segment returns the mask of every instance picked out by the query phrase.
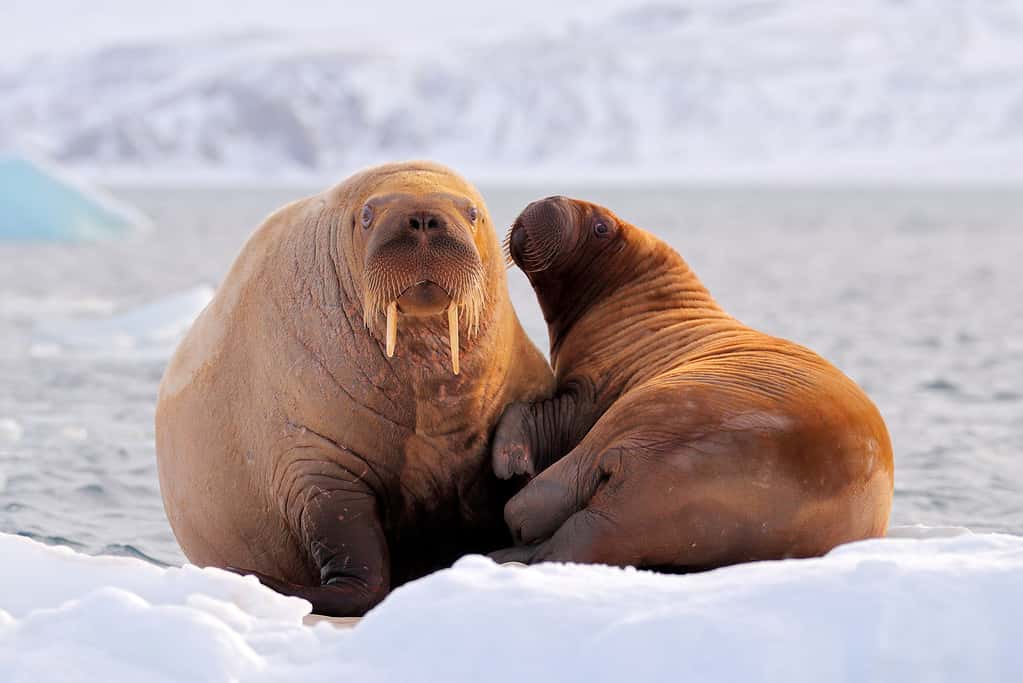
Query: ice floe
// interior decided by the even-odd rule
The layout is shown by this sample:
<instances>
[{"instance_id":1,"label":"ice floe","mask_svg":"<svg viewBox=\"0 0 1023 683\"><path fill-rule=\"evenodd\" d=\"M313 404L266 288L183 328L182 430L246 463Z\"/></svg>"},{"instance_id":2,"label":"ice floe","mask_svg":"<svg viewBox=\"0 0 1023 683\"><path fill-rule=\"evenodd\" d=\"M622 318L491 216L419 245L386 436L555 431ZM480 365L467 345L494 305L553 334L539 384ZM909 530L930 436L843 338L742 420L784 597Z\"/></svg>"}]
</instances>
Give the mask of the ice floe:
<instances>
[{"instance_id":1,"label":"ice floe","mask_svg":"<svg viewBox=\"0 0 1023 683\"><path fill-rule=\"evenodd\" d=\"M51 320L38 327L30 352L35 357L50 357L60 355L66 351L99 355L144 355L167 356L172 352L178 341L213 297L214 289L206 285L199 285L188 290L176 293L130 310L103 317L82 317Z\"/></svg>"},{"instance_id":2,"label":"ice floe","mask_svg":"<svg viewBox=\"0 0 1023 683\"><path fill-rule=\"evenodd\" d=\"M596 566L546 565L524 569L503 568L482 557L466 557L451 568L397 589L353 630L302 625L309 604L262 589L253 579L192 567L162 569L131 558L91 557L14 536L0 534L0 668L10 681L60 680L443 681L474 681L604 680L969 681L1018 681L1023 673L1023 622L1023 537L922 528L897 529L891 538L845 545L821 559L752 563L700 574L674 576Z\"/></svg>"},{"instance_id":3,"label":"ice floe","mask_svg":"<svg viewBox=\"0 0 1023 683\"><path fill-rule=\"evenodd\" d=\"M85 240L117 236L150 226L148 219L131 207L119 202L97 188L88 185L51 164L19 155L0 155L0 185L4 186L0 198L0 240Z\"/></svg>"}]
</instances>

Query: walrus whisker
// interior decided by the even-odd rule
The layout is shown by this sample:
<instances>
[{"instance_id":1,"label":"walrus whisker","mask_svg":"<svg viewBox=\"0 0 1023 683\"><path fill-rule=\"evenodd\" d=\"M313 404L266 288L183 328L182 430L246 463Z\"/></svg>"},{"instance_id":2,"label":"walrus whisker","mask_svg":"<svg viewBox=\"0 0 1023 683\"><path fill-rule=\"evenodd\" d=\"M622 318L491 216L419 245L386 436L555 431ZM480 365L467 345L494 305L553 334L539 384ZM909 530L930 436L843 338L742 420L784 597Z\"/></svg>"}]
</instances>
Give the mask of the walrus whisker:
<instances>
[{"instance_id":1,"label":"walrus whisker","mask_svg":"<svg viewBox=\"0 0 1023 683\"><path fill-rule=\"evenodd\" d=\"M466 263L457 268L436 269L436 263L415 264L406 270L416 274L432 271L425 280L422 275L406 276L378 263L371 264L365 272L363 308L364 320L366 327L372 329L382 322L386 322L384 340L386 349L390 322L389 311L392 302L396 304L405 290L414 285L424 281L434 282L450 296L450 305L462 308L457 317L464 318L465 331L459 331L471 340L479 334L488 297L487 291L483 284L487 277L481 263ZM400 311L395 311L395 317L400 316ZM394 338L392 349L397 346Z\"/></svg>"},{"instance_id":2,"label":"walrus whisker","mask_svg":"<svg viewBox=\"0 0 1023 683\"><path fill-rule=\"evenodd\" d=\"M524 272L539 272L547 269L552 265L557 254L560 245L557 239L545 239L537 240L530 235L523 248L521 256L521 267Z\"/></svg>"},{"instance_id":3,"label":"walrus whisker","mask_svg":"<svg viewBox=\"0 0 1023 683\"><path fill-rule=\"evenodd\" d=\"M515 265L515 263L511 253L511 244L512 232L515 226L511 226L508 230L502 242L502 251L506 268L509 269Z\"/></svg>"},{"instance_id":4,"label":"walrus whisker","mask_svg":"<svg viewBox=\"0 0 1023 683\"><path fill-rule=\"evenodd\" d=\"M525 239L521 249L519 264L511 254L511 241L515 226L513 225L506 234L502 244L502 249L505 259L506 268L510 268L513 265L518 265L525 272L537 272L548 269L553 263L560 247L560 240L551 236L543 235L538 238L527 230Z\"/></svg>"}]
</instances>

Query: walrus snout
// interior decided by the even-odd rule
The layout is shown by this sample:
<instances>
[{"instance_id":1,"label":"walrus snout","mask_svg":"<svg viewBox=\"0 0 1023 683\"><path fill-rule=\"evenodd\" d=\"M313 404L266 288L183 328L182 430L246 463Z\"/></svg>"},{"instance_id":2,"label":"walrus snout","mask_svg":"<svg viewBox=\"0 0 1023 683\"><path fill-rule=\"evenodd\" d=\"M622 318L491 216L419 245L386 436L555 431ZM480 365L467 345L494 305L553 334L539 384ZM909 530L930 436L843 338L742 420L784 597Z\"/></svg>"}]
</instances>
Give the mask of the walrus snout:
<instances>
[{"instance_id":1,"label":"walrus snout","mask_svg":"<svg viewBox=\"0 0 1023 683\"><path fill-rule=\"evenodd\" d=\"M411 213L406 217L402 217L401 222L405 227L413 232L444 230L447 228L448 221L442 213L430 211L416 211Z\"/></svg>"},{"instance_id":2,"label":"walrus snout","mask_svg":"<svg viewBox=\"0 0 1023 683\"><path fill-rule=\"evenodd\" d=\"M563 251L571 232L574 216L569 199L562 196L551 196L531 203L520 213L513 224L507 240L508 254L513 262L526 273L543 271L550 267L559 253Z\"/></svg>"},{"instance_id":3,"label":"walrus snout","mask_svg":"<svg viewBox=\"0 0 1023 683\"><path fill-rule=\"evenodd\" d=\"M402 313L420 317L442 313L450 304L471 305L476 315L484 284L484 274L480 254L473 241L471 229L452 212L411 206L404 210L395 210L382 217L379 226L375 226L366 246L364 291L368 317L382 311L392 302L396 303Z\"/></svg>"},{"instance_id":4,"label":"walrus snout","mask_svg":"<svg viewBox=\"0 0 1023 683\"><path fill-rule=\"evenodd\" d=\"M393 357L398 345L399 317L422 318L446 314L453 372L459 374L460 328L463 324L471 337L477 331L485 300L485 273L479 251L474 242L474 227L478 214L474 208L466 210L453 203L449 206L416 200L383 208L378 214L372 210L367 211L363 229L372 230L366 244L365 268L363 284L364 316L368 327L380 313L384 314L386 356Z\"/></svg>"}]
</instances>

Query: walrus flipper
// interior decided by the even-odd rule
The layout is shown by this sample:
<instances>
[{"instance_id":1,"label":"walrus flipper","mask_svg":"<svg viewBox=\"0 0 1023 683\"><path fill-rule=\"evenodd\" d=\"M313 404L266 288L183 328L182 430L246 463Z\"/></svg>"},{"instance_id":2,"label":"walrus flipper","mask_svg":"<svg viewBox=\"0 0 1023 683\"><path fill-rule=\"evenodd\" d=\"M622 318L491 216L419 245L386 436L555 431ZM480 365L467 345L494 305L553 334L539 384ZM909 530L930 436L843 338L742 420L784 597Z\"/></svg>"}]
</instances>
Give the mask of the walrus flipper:
<instances>
[{"instance_id":1,"label":"walrus flipper","mask_svg":"<svg viewBox=\"0 0 1023 683\"><path fill-rule=\"evenodd\" d=\"M597 412L590 397L592 393L573 390L560 393L552 398L532 403L515 403L508 406L503 414L496 430L492 448L492 464L495 474L502 479L509 479L516 475L535 476L557 462L577 445L595 421Z\"/></svg>"},{"instance_id":2,"label":"walrus flipper","mask_svg":"<svg viewBox=\"0 0 1023 683\"><path fill-rule=\"evenodd\" d=\"M600 506L591 506L591 501L601 488L611 483L611 479L618 476L621 462L621 450L615 447L602 453L581 445L533 479L505 507L505 520L518 546L493 552L491 558L501 563L516 561L528 564L546 561L585 563L614 563L604 556L607 536L613 531L613 521L602 513Z\"/></svg>"},{"instance_id":3,"label":"walrus flipper","mask_svg":"<svg viewBox=\"0 0 1023 683\"><path fill-rule=\"evenodd\" d=\"M386 596L390 588L390 562L388 548L373 497L341 490L332 491L323 490L312 493L300 516L300 537L311 559L319 569L321 584L317 586L305 586L283 581L258 572L232 568L235 572L254 575L265 585L280 593L306 599L311 603L315 614L334 617L349 617L362 616Z\"/></svg>"}]
</instances>

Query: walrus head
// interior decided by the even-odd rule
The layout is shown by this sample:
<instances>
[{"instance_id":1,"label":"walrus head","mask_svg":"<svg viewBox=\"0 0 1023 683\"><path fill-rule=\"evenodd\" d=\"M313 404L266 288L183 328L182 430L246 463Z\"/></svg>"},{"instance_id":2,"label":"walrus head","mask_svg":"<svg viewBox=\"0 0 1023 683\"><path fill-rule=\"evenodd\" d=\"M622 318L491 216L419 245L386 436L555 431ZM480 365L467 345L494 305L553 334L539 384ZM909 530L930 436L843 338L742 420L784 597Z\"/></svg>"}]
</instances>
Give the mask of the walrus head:
<instances>
[{"instance_id":1,"label":"walrus head","mask_svg":"<svg viewBox=\"0 0 1023 683\"><path fill-rule=\"evenodd\" d=\"M464 325L466 336L471 339L478 333L488 298L488 257L495 250L487 242L495 239L482 200L474 189L454 173L435 165L424 166L403 164L377 170L353 210L352 223L353 237L363 258L360 264L364 320L371 329L383 318L385 322L385 351L390 358L398 349L399 319L403 320L402 327L425 323L437 317L446 317L453 372L459 373L459 328Z\"/></svg>"},{"instance_id":2,"label":"walrus head","mask_svg":"<svg viewBox=\"0 0 1023 683\"><path fill-rule=\"evenodd\" d=\"M551 358L557 370L558 352L569 332L583 319L587 322L585 345L592 346L598 330L608 329L629 318L623 307L641 305L648 311L681 311L703 319L727 317L679 254L667 244L650 233L620 218L608 208L590 202L558 196L553 196L530 203L515 220L505 240L505 258L519 267L530 281L546 320L551 342ZM649 329L649 325L638 325L632 329Z\"/></svg>"},{"instance_id":3,"label":"walrus head","mask_svg":"<svg viewBox=\"0 0 1023 683\"><path fill-rule=\"evenodd\" d=\"M527 276L537 296L552 335L552 351L561 335L592 305L626 279L633 277L634 271L621 254L641 236L640 232L602 206L561 196L551 196L531 203L523 209L510 228L504 243L506 261L517 265Z\"/></svg>"},{"instance_id":4,"label":"walrus head","mask_svg":"<svg viewBox=\"0 0 1023 683\"><path fill-rule=\"evenodd\" d=\"M605 208L590 203L561 196L553 196L530 203L516 218L504 242L506 260L515 264L533 280L533 275L541 273L555 274L577 263L583 254L593 257L581 259L586 262L597 259L606 251L615 252L620 245L626 225Z\"/></svg>"}]
</instances>

